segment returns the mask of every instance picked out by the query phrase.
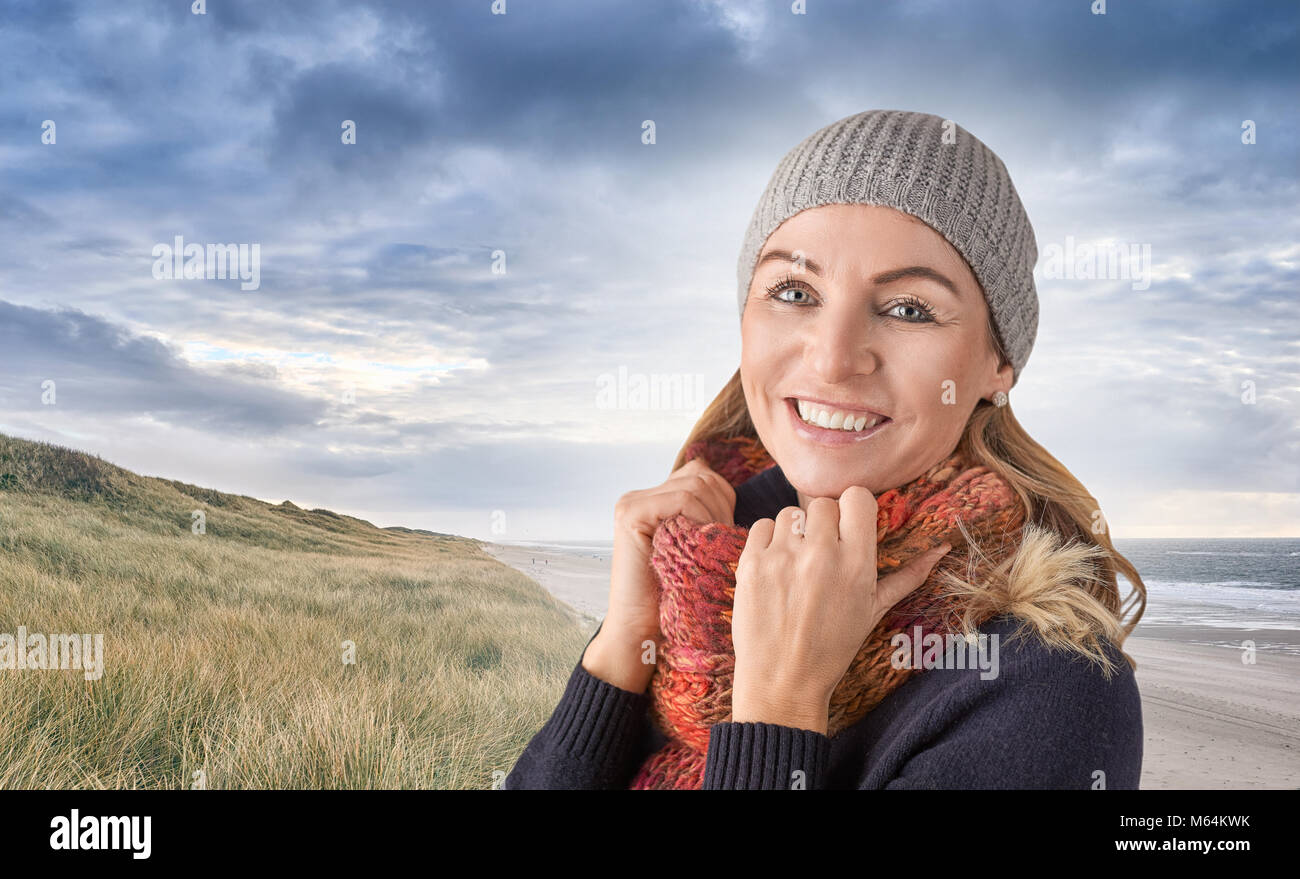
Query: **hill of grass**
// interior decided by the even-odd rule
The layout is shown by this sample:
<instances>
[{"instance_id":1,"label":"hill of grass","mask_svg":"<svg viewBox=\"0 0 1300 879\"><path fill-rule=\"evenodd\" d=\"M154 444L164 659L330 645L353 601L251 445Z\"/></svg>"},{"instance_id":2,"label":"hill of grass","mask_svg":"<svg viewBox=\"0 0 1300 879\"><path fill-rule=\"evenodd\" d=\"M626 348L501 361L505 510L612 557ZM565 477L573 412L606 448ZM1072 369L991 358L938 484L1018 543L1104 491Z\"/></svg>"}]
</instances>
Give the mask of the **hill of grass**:
<instances>
[{"instance_id":1,"label":"hill of grass","mask_svg":"<svg viewBox=\"0 0 1300 879\"><path fill-rule=\"evenodd\" d=\"M408 528L380 528L357 518L135 474L82 451L0 435L0 633L103 634L104 673L89 681L80 670L0 669L0 788L146 787L151 788L488 788L495 770L506 771L549 714L586 639L562 605L527 577L493 559L472 539Z\"/></svg>"}]
</instances>

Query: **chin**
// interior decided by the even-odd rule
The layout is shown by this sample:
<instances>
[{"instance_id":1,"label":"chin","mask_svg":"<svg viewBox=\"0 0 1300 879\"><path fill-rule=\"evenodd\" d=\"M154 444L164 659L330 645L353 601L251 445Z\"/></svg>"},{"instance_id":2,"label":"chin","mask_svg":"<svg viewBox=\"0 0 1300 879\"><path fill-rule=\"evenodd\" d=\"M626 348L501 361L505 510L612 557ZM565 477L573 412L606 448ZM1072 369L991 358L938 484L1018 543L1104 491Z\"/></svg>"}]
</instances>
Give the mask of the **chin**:
<instances>
[{"instance_id":1,"label":"chin","mask_svg":"<svg viewBox=\"0 0 1300 879\"><path fill-rule=\"evenodd\" d=\"M819 466L805 469L800 467L782 468L784 475L797 490L808 497L828 497L838 499L845 490L854 485L861 485L867 487L875 495L880 493L871 474L866 473L846 475L843 471L829 471Z\"/></svg>"}]
</instances>

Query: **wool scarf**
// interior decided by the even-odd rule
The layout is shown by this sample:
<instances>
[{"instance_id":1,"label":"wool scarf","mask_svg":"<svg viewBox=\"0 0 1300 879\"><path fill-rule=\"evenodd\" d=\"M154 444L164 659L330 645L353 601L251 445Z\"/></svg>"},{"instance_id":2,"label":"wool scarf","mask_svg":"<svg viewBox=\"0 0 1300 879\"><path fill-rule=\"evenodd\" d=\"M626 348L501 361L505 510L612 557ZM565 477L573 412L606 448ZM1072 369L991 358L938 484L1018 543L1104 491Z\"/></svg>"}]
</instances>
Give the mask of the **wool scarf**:
<instances>
[{"instance_id":1,"label":"wool scarf","mask_svg":"<svg viewBox=\"0 0 1300 879\"><path fill-rule=\"evenodd\" d=\"M919 625L922 636L960 634L965 601L944 591L940 570L958 571L972 583L1016 550L1025 518L1024 506L1008 483L990 469L972 465L957 451L910 482L877 496L877 576L885 575L947 539L954 546L935 566L924 583L892 607L870 633L833 692L829 706L828 737L854 724L919 669L893 667L891 638L901 631L912 637ZM716 522L700 524L679 514L662 522L653 536L651 565L660 586L660 622L663 636L650 685L650 716L668 742L647 756L632 780L631 789L701 789L711 726L730 720L735 657L731 635L731 616L736 584L735 573L749 528ZM700 457L735 487L776 464L756 440L742 437L704 439L688 447L684 460ZM974 625L982 625L993 613L972 614ZM967 543L966 534L977 546L977 552Z\"/></svg>"}]
</instances>

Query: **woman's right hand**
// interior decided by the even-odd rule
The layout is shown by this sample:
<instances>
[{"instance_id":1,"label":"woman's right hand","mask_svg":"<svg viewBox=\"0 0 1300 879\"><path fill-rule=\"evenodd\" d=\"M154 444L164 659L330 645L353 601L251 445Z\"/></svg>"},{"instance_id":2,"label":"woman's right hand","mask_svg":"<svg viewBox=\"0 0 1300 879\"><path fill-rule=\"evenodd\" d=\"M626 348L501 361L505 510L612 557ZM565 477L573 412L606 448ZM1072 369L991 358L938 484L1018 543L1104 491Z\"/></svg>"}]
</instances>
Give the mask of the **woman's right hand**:
<instances>
[{"instance_id":1,"label":"woman's right hand","mask_svg":"<svg viewBox=\"0 0 1300 879\"><path fill-rule=\"evenodd\" d=\"M583 663L595 653L604 658L598 662L610 674L597 676L633 691L643 691L654 669L640 660L644 640L662 641L659 619L659 587L650 564L653 536L661 522L678 514L700 523L717 522L733 525L735 490L725 478L710 468L702 458L694 458L673 472L665 482L653 488L626 492L616 503L608 612L592 645L602 642L594 652L590 647Z\"/></svg>"},{"instance_id":2,"label":"woman's right hand","mask_svg":"<svg viewBox=\"0 0 1300 879\"><path fill-rule=\"evenodd\" d=\"M658 585L650 561L654 533L664 520L680 513L699 523L718 522L732 525L735 502L735 489L698 456L677 469L660 486L625 493L616 504L611 584L606 624L627 633L660 638Z\"/></svg>"}]
</instances>

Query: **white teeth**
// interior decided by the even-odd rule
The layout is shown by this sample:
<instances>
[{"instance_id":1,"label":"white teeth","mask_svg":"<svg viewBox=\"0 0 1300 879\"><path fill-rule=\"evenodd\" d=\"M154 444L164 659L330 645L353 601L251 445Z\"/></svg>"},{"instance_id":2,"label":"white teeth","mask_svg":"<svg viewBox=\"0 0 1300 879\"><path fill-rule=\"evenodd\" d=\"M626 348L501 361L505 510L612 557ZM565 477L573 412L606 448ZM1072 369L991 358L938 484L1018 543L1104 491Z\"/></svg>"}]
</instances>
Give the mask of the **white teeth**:
<instances>
[{"instance_id":1,"label":"white teeth","mask_svg":"<svg viewBox=\"0 0 1300 879\"><path fill-rule=\"evenodd\" d=\"M821 408L818 404L796 399L796 407L801 419L808 423L829 429L839 429L856 432L873 427L883 419L872 416L854 416L848 413Z\"/></svg>"}]
</instances>

